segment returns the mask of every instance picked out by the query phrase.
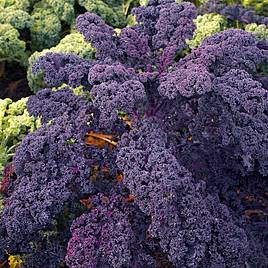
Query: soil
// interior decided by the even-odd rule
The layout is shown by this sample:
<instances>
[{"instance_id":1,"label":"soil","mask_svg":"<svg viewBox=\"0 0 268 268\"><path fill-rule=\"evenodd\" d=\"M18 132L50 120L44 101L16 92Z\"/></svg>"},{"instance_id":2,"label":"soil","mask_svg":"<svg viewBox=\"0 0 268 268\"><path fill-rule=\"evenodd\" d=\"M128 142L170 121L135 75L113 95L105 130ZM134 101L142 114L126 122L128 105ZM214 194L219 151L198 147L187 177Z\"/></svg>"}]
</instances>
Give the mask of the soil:
<instances>
[{"instance_id":1,"label":"soil","mask_svg":"<svg viewBox=\"0 0 268 268\"><path fill-rule=\"evenodd\" d=\"M2 99L6 98L10 98L14 101L16 101L22 98L23 97L27 97L33 94L28 85L27 78L27 73L26 68L24 68L15 63L0 62L0 98Z\"/></svg>"}]
</instances>

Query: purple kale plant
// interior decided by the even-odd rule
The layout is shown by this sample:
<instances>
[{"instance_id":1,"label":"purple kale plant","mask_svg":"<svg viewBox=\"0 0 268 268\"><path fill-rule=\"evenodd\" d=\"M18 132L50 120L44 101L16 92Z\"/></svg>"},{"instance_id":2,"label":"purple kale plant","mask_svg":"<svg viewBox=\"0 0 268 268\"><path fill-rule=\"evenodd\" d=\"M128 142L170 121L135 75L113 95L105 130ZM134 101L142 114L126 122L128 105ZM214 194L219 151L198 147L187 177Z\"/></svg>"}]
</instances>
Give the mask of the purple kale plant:
<instances>
[{"instance_id":1,"label":"purple kale plant","mask_svg":"<svg viewBox=\"0 0 268 268\"><path fill-rule=\"evenodd\" d=\"M47 87L58 87L64 83L69 85L57 91L46 88L29 98L28 109L31 115L42 117L42 127L24 138L15 155L14 165L17 178L10 194L6 199L0 222L0 258L4 259L5 252L32 256L28 260L32 267L39 267L33 256L42 257L42 249L52 252L58 251L57 260L49 262L46 267L55 267L65 260L66 265L71 268L126 267L168 267L225 268L260 267L266 262L265 247L260 247L263 235L254 241L252 223L242 213L247 208L229 188L238 185L241 180L261 178L265 180L268 173L268 132L267 91L259 79L259 66L267 64L268 46L264 41L258 41L253 35L242 30L231 29L216 34L204 40L202 44L183 57L187 49L186 40L191 37L195 28L193 21L197 12L193 4L169 0L149 0L147 5L133 10L137 23L117 33L100 18L94 14L86 13L77 18L76 28L96 50L96 59L89 61L73 55L50 53L39 58L33 66L33 73L42 73ZM62 231L52 235L48 243L44 238L44 234L66 218L66 207L75 206ZM74 94L69 87L82 86L84 91L90 94L90 101ZM40 251L32 249L41 240ZM78 208L82 202L84 209Z\"/></svg>"}]
</instances>

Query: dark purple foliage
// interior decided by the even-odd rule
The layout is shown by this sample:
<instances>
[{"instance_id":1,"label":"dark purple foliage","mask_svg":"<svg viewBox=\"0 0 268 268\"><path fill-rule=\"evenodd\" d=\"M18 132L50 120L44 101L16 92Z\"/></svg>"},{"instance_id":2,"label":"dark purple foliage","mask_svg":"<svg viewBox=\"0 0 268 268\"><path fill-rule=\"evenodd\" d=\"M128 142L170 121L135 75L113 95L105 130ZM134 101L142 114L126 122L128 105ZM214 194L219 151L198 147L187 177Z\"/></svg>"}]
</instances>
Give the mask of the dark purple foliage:
<instances>
[{"instance_id":1,"label":"dark purple foliage","mask_svg":"<svg viewBox=\"0 0 268 268\"><path fill-rule=\"evenodd\" d=\"M120 37L118 41L118 47L120 48L121 52L121 53L120 57L121 61L125 61L126 57L131 67L132 66L136 66L138 68L143 68L145 63L150 63L151 51L148 38L141 36L134 28L128 27L121 30Z\"/></svg>"},{"instance_id":2,"label":"dark purple foliage","mask_svg":"<svg viewBox=\"0 0 268 268\"><path fill-rule=\"evenodd\" d=\"M193 50L189 55L184 58L179 62L178 67L183 68L191 67L192 64L203 65L203 68L207 67L209 71L217 76L220 76L232 69L240 69L245 70L251 73L255 73L258 65L263 64L267 61L267 50L259 47L259 44L255 37L250 33L240 30L232 29L220 32L210 37L205 39L203 43L198 48Z\"/></svg>"},{"instance_id":3,"label":"dark purple foliage","mask_svg":"<svg viewBox=\"0 0 268 268\"><path fill-rule=\"evenodd\" d=\"M267 107L267 93L260 83L254 80L253 76L242 70L231 70L221 77L214 80L213 93L200 98L198 105L199 107L198 114L191 125L193 135L203 143L208 144L216 144L220 147L230 148L230 156L238 158L243 166L244 171L249 171L258 170L265 175L268 171L267 166L268 154L267 156L268 144L266 134L268 126Z\"/></svg>"},{"instance_id":4,"label":"dark purple foliage","mask_svg":"<svg viewBox=\"0 0 268 268\"><path fill-rule=\"evenodd\" d=\"M101 126L105 128L110 127L114 122L118 121L118 112L123 111L130 115L140 102L146 101L146 94L145 89L143 84L139 81L138 76L133 69L126 69L123 65L119 64L117 65L95 65L89 72L88 76L90 83L94 85L91 91L91 95L93 99L94 104L100 111L100 117L99 121Z\"/></svg>"},{"instance_id":5,"label":"dark purple foliage","mask_svg":"<svg viewBox=\"0 0 268 268\"><path fill-rule=\"evenodd\" d=\"M27 103L27 108L30 114L36 117L41 116L42 123L46 123L63 115L67 115L70 121L76 118L79 114L88 109L88 102L82 98L77 96L72 93L70 89L66 88L54 92L50 89L43 89L38 92L34 95L30 96Z\"/></svg>"},{"instance_id":6,"label":"dark purple foliage","mask_svg":"<svg viewBox=\"0 0 268 268\"><path fill-rule=\"evenodd\" d=\"M211 91L215 76L220 76L232 69L238 69L245 70L251 73L257 73L257 65L264 64L267 60L266 50L260 49L256 40L253 35L242 30L227 30L216 34L206 39L201 46L196 49L190 54L184 58L177 64L177 68L161 78L161 83L158 90L161 95L173 100L178 94L184 97L195 97Z\"/></svg>"},{"instance_id":7,"label":"dark purple foliage","mask_svg":"<svg viewBox=\"0 0 268 268\"><path fill-rule=\"evenodd\" d=\"M100 17L94 14L90 13L86 13L86 14L78 16L76 22L76 28L84 35L85 39L93 45L97 50L96 57L99 59L105 60L106 58L111 56L116 53L115 37L113 37L115 33L114 29L106 24Z\"/></svg>"},{"instance_id":8,"label":"dark purple foliage","mask_svg":"<svg viewBox=\"0 0 268 268\"><path fill-rule=\"evenodd\" d=\"M67 110L47 124L43 124L35 133L27 135L17 150L14 159L14 166L17 177L15 186L11 196L6 198L4 210L2 216L6 232L6 239L12 247L17 246L17 250L24 252L23 245L35 239L39 231L44 228L49 227L55 216L62 212L64 208L64 204L79 200L83 195L93 193L95 188L89 179L91 172L90 166L93 162L95 157L101 157L101 153L96 152L95 148L88 148L84 142L84 136L89 127L88 123L92 125L92 109L90 105L81 105L79 110L74 110L69 114ZM39 103L39 112L44 114L45 119L51 119L49 116L49 105L45 106L40 98L40 102L36 101L35 106L37 109ZM73 102L73 108L78 101L83 104L81 97L74 96L68 100ZM50 93L58 95L66 90ZM48 89L43 91L48 93Z\"/></svg>"},{"instance_id":9,"label":"dark purple foliage","mask_svg":"<svg viewBox=\"0 0 268 268\"><path fill-rule=\"evenodd\" d=\"M87 85L87 77L88 69L92 66L92 62L79 57L79 56L68 54L58 53L54 53L48 52L44 56L40 56L37 60L33 65L32 70L33 74L36 75L43 72L43 79L46 86L51 87L58 87L65 83L72 87L77 87L81 85Z\"/></svg>"},{"instance_id":10,"label":"dark purple foliage","mask_svg":"<svg viewBox=\"0 0 268 268\"><path fill-rule=\"evenodd\" d=\"M78 31L84 34L86 40L90 42L97 49L96 58L103 60L111 59L120 61L133 67L147 68L153 63L157 62L164 63L163 57L167 57L167 54L174 59L176 52L186 47L186 39L191 37L195 28L193 20L196 16L196 11L194 5L187 3L178 4L172 1L149 1L148 5L146 6L133 9L138 24L122 30L120 34L116 35L113 29L97 16L89 13L78 16L76 27ZM168 66L158 66L163 69Z\"/></svg>"},{"instance_id":11,"label":"dark purple foliage","mask_svg":"<svg viewBox=\"0 0 268 268\"><path fill-rule=\"evenodd\" d=\"M134 27L141 35L147 37L150 44L153 50L164 49L170 47L174 47L175 51L184 48L186 39L191 38L193 32L196 26L193 24L193 20L196 16L196 10L194 6L190 3L184 3L178 4L173 1L156 1L149 1L148 5L143 7L137 8L133 10L133 14L135 14L138 25Z\"/></svg>"},{"instance_id":12,"label":"dark purple foliage","mask_svg":"<svg viewBox=\"0 0 268 268\"><path fill-rule=\"evenodd\" d=\"M90 42L96 49L96 58L101 64L106 63L111 64L111 61L118 61L129 67L141 68L151 72L154 64L161 71L165 70L174 63L175 53L186 47L186 39L191 37L194 31L195 27L193 20L196 17L195 6L189 3L176 4L174 0L158 2L159 1L151 1L148 6L133 9L140 24L124 29L118 36L110 26L106 25L101 18L94 14L88 13L78 16L76 26L77 30L83 34L86 40ZM46 86L52 87L56 87L65 83L72 87L76 87L83 84L87 89L87 84L85 80L88 70L95 62L82 59L77 56L58 53L49 53L40 57L33 65L33 74L44 73L43 79ZM148 31L148 26L149 20L152 33Z\"/></svg>"},{"instance_id":13,"label":"dark purple foliage","mask_svg":"<svg viewBox=\"0 0 268 268\"><path fill-rule=\"evenodd\" d=\"M160 95L167 98L172 99L176 98L178 94L179 95L189 98L204 94L212 90L212 81L214 77L208 70L204 65L198 64L189 65L180 67L174 71L169 73L161 79L161 84L158 89Z\"/></svg>"},{"instance_id":14,"label":"dark purple foliage","mask_svg":"<svg viewBox=\"0 0 268 268\"><path fill-rule=\"evenodd\" d=\"M42 117L42 127L34 133L26 136L17 150L14 162L17 179L12 193L8 198L1 218L0 233L6 240L0 240L0 255L7 249L13 253L33 253L28 246L41 240L40 233L52 227L55 221L65 220L65 207L82 202L86 207L66 222L67 226L74 219L71 229L64 241L71 235L65 259L68 265L73 268L86 267L154 267L239 268L249 265L256 267L265 260L265 247L261 248L261 242L264 236L247 221L248 208L237 190L240 180L268 175L267 94L261 67L267 64L268 47L265 41L258 42L253 35L240 30L229 30L218 33L208 38L197 48L181 59L186 39L191 37L194 30L195 7L190 3L179 4L172 0L150 0L146 6L135 9L137 24L121 31L118 35L97 16L89 13L79 16L76 27L96 49L96 60L86 61L72 55L50 53L42 57L34 64L35 73L43 72L46 83L52 87L66 83L70 86L82 85L90 94L91 102L72 94L67 88L54 92L46 88L28 100L28 107L31 114ZM85 135L89 130L102 135L107 146L85 145ZM57 240L52 240L52 247L41 243L44 250L54 252L58 246L59 256L63 256ZM258 239L254 242L255 231Z\"/></svg>"},{"instance_id":15,"label":"dark purple foliage","mask_svg":"<svg viewBox=\"0 0 268 268\"><path fill-rule=\"evenodd\" d=\"M263 63L267 60L266 51L258 48L258 44L252 35L241 30L229 30L219 33L205 40L202 45L180 61L177 66L177 68L161 78L161 83L158 89L160 94L171 99L177 97L182 98L199 99L197 104L189 103L193 110L193 123L188 124L190 128L195 140L208 145L215 145L219 147L225 146L226 151L228 147L234 148L230 151L230 156L238 158L245 168L246 171L252 171L258 169L262 174L266 175L268 171L267 166L267 141L266 137L267 119L267 107L266 103L267 93L260 83L254 80L254 75L257 71L257 66ZM214 152L216 148L212 147Z\"/></svg>"},{"instance_id":16,"label":"dark purple foliage","mask_svg":"<svg viewBox=\"0 0 268 268\"><path fill-rule=\"evenodd\" d=\"M118 167L122 169L125 176L123 181L132 194L136 197L137 203L142 211L151 216L152 221L148 231L152 237L160 240L160 245L163 251L168 254L169 260L177 267L178 262L184 267L197 267L198 265L206 267L220 267L227 263L232 267L239 267L244 261L245 255L247 251L247 239L243 230L236 226L232 221L227 208L219 203L211 197L206 197L204 193L204 186L194 181L190 173L184 168L179 165L176 158L172 154L172 150L166 147L167 141L167 135L159 129L159 126L147 120L128 134L124 134L120 142L117 163ZM229 232L230 236L224 236L225 232ZM218 232L222 232L221 236Z\"/></svg>"},{"instance_id":17,"label":"dark purple foliage","mask_svg":"<svg viewBox=\"0 0 268 268\"><path fill-rule=\"evenodd\" d=\"M68 118L61 117L58 121L49 126L43 126L33 134L26 137L16 152L14 160L15 170L18 177L16 187L11 197L6 200L6 204L3 215L9 239L20 242L27 237L31 237L37 231L49 225L53 217L61 211L64 203L78 197L84 192L92 192L92 187L90 182L86 183L85 178L90 177L90 169L87 164L89 160L87 157L86 147L80 139L80 134L75 136L75 131L79 126L68 125ZM75 139L74 144L67 144L70 139ZM23 195L23 200L19 197Z\"/></svg>"},{"instance_id":18,"label":"dark purple foliage","mask_svg":"<svg viewBox=\"0 0 268 268\"><path fill-rule=\"evenodd\" d=\"M43 89L34 95L30 96L27 103L27 108L30 114L36 117L40 116L43 120L42 122L42 126L46 124L48 128L54 121L55 125L64 125L64 120L69 119L71 125L75 125L77 128L75 135L79 136L80 139L83 139L85 134L90 126L94 125L93 122L93 113L95 116L97 122L98 113L93 107L90 101L89 101L83 96L75 95L70 88L66 87L55 91L48 88ZM84 117L87 121L78 120L79 117L83 118ZM62 121L57 119L62 118ZM57 120L57 124L55 123Z\"/></svg>"},{"instance_id":19,"label":"dark purple foliage","mask_svg":"<svg viewBox=\"0 0 268 268\"><path fill-rule=\"evenodd\" d=\"M134 217L140 218L140 225L143 219L139 217L139 213L132 204L126 202L121 195L115 195L107 196L100 194L91 197L92 207L90 211L83 214L73 222L71 227L72 237L68 244L66 260L68 266L73 268L94 267L155 267L154 259L138 244L138 238L136 237L135 228L131 222Z\"/></svg>"}]
</instances>

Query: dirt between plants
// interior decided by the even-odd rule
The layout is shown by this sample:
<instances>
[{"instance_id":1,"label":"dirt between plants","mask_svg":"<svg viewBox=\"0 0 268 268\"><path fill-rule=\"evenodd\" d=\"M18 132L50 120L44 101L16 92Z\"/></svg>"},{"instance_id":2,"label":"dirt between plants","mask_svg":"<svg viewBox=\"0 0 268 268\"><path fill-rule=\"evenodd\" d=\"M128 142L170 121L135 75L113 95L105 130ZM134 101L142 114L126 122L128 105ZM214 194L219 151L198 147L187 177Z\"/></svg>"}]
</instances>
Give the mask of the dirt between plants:
<instances>
[{"instance_id":1,"label":"dirt between plants","mask_svg":"<svg viewBox=\"0 0 268 268\"><path fill-rule=\"evenodd\" d=\"M0 97L1 99L8 98L13 99L11 100L16 101L24 97L25 97L29 96L33 94L30 89L28 85L27 78L27 73L26 69L22 67L15 63L0 62Z\"/></svg>"}]
</instances>

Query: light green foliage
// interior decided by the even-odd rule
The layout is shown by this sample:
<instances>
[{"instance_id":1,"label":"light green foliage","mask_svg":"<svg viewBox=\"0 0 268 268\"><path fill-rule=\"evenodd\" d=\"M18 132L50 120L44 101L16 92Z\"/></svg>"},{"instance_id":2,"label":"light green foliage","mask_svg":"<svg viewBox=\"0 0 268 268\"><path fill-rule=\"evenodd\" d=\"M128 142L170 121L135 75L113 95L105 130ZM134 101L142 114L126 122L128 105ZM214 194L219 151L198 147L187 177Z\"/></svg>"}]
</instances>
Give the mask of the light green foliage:
<instances>
[{"instance_id":1,"label":"light green foliage","mask_svg":"<svg viewBox=\"0 0 268 268\"><path fill-rule=\"evenodd\" d=\"M129 1L117 0L118 1L112 0L113 1L105 0L78 0L79 5L80 5L86 9L87 11L92 12L102 17L106 22L112 26L120 28L124 27L127 23L126 18L127 11L130 5L133 0Z\"/></svg>"},{"instance_id":2,"label":"light green foliage","mask_svg":"<svg viewBox=\"0 0 268 268\"><path fill-rule=\"evenodd\" d=\"M34 5L32 14L40 13L49 14L53 14L57 16L60 21L63 21L69 24L71 24L75 17L74 12L74 6L75 0L41 0Z\"/></svg>"},{"instance_id":3,"label":"light green foliage","mask_svg":"<svg viewBox=\"0 0 268 268\"><path fill-rule=\"evenodd\" d=\"M0 194L0 214L1 214L4 208L2 196Z\"/></svg>"},{"instance_id":4,"label":"light green foliage","mask_svg":"<svg viewBox=\"0 0 268 268\"><path fill-rule=\"evenodd\" d=\"M6 8L11 6L15 9L13 10L17 10L20 9L18 10L28 11L30 7L32 2L34 2L31 0L0 0L0 7Z\"/></svg>"},{"instance_id":5,"label":"light green foliage","mask_svg":"<svg viewBox=\"0 0 268 268\"><path fill-rule=\"evenodd\" d=\"M241 4L241 0L218 0L218 2L223 3L230 5L235 4ZM205 2L209 2L209 0L202 0Z\"/></svg>"},{"instance_id":6,"label":"light green foliage","mask_svg":"<svg viewBox=\"0 0 268 268\"><path fill-rule=\"evenodd\" d=\"M82 85L76 88L72 89L73 93L78 96L82 96L86 93L83 91L83 86Z\"/></svg>"},{"instance_id":7,"label":"light green foliage","mask_svg":"<svg viewBox=\"0 0 268 268\"><path fill-rule=\"evenodd\" d=\"M27 98L23 98L16 102L12 102L12 100L7 98L8 99L0 99L0 172L2 172L4 167L11 159L13 155L15 148L21 141L24 136L25 135L37 129L40 125L40 118L36 119L32 116L29 116L26 106Z\"/></svg>"},{"instance_id":8,"label":"light green foliage","mask_svg":"<svg viewBox=\"0 0 268 268\"><path fill-rule=\"evenodd\" d=\"M74 54L86 59L91 59L93 58L95 54L95 50L89 43L85 41L83 35L77 32L68 35L63 38L57 46L50 49L49 51L52 52L58 52L69 53Z\"/></svg>"},{"instance_id":9,"label":"light green foliage","mask_svg":"<svg viewBox=\"0 0 268 268\"><path fill-rule=\"evenodd\" d=\"M13 8L15 7L10 7L4 8L0 7L0 23L4 24L8 24L12 25L15 28L21 30L25 28L29 28L31 24L31 19L30 15L26 12L22 10L17 10Z\"/></svg>"},{"instance_id":10,"label":"light green foliage","mask_svg":"<svg viewBox=\"0 0 268 268\"><path fill-rule=\"evenodd\" d=\"M141 6L143 6L147 5L148 1L149 0L140 0L139 2Z\"/></svg>"},{"instance_id":11,"label":"light green foliage","mask_svg":"<svg viewBox=\"0 0 268 268\"><path fill-rule=\"evenodd\" d=\"M258 25L255 23L251 23L253 24L249 24L245 26L245 31L250 32L257 36L258 38L263 39L268 39L268 29L264 24Z\"/></svg>"},{"instance_id":12,"label":"light green foliage","mask_svg":"<svg viewBox=\"0 0 268 268\"><path fill-rule=\"evenodd\" d=\"M32 70L33 63L41 56L50 50L46 49L40 52L35 52L29 57L28 61L27 78L29 86L31 89L31 90L35 92L39 90L40 89L45 87L45 85L43 82L43 74L41 73L36 74L38 75L33 75Z\"/></svg>"},{"instance_id":13,"label":"light green foliage","mask_svg":"<svg viewBox=\"0 0 268 268\"><path fill-rule=\"evenodd\" d=\"M89 101L91 101L92 100L90 94L90 92L88 91L84 91L84 87L82 85L78 87L74 88L73 88L66 84L62 84L62 85L58 87L54 87L53 86L52 91L56 91L61 89L65 89L67 88L72 91L74 95L80 96Z\"/></svg>"},{"instance_id":14,"label":"light green foliage","mask_svg":"<svg viewBox=\"0 0 268 268\"><path fill-rule=\"evenodd\" d=\"M27 54L25 50L26 46L25 42L19 39L19 32L13 27L9 24L0 24L0 61L6 60L9 61L16 61L23 65L27 65Z\"/></svg>"},{"instance_id":15,"label":"light green foliage","mask_svg":"<svg viewBox=\"0 0 268 268\"><path fill-rule=\"evenodd\" d=\"M136 24L137 23L136 20L135 16L131 14L127 16L127 21L126 19L127 26L132 26Z\"/></svg>"},{"instance_id":16,"label":"light green foliage","mask_svg":"<svg viewBox=\"0 0 268 268\"><path fill-rule=\"evenodd\" d=\"M49 12L50 11L42 10L44 11L39 13L35 13L31 16L33 22L30 28L31 36L31 44L32 50L41 50L44 48L48 48L53 46L59 42L60 38L61 27L61 23L59 19L56 15Z\"/></svg>"},{"instance_id":17,"label":"light green foliage","mask_svg":"<svg viewBox=\"0 0 268 268\"><path fill-rule=\"evenodd\" d=\"M268 16L268 0L242 0L242 5L246 7L254 7L258 14L266 16Z\"/></svg>"},{"instance_id":18,"label":"light green foliage","mask_svg":"<svg viewBox=\"0 0 268 268\"><path fill-rule=\"evenodd\" d=\"M40 89L45 86L42 80L43 76L41 73L35 76L32 73L31 69L33 64L40 56L44 55L48 52L54 52L69 53L74 54L86 59L90 59L94 58L95 54L95 50L89 43L85 41L83 35L79 33L75 32L64 37L57 46L53 47L49 49L46 49L40 52L34 52L29 59L29 65L27 73L27 77L30 88L34 91L38 91Z\"/></svg>"},{"instance_id":19,"label":"light green foliage","mask_svg":"<svg viewBox=\"0 0 268 268\"><path fill-rule=\"evenodd\" d=\"M200 2L203 2L198 0L191 0L188 2L191 2L196 5ZM177 3L187 2L185 0L175 0L176 4ZM203 1L205 1L207 0L204 0ZM148 3L148 0L147 1Z\"/></svg>"},{"instance_id":20,"label":"light green foliage","mask_svg":"<svg viewBox=\"0 0 268 268\"><path fill-rule=\"evenodd\" d=\"M67 88L70 89L71 89L68 85L64 83L64 84L61 85L57 87L52 87L51 89L52 91L56 91ZM78 87L77 90L78 88L78 92L82 91L80 89L84 88L82 87Z\"/></svg>"},{"instance_id":21,"label":"light green foliage","mask_svg":"<svg viewBox=\"0 0 268 268\"><path fill-rule=\"evenodd\" d=\"M199 46L205 38L206 38L214 34L223 30L227 27L227 21L223 16L216 14L206 14L204 15L199 15L194 21L196 25L196 29L195 31L192 39L187 41L187 45L188 44L190 48L195 48Z\"/></svg>"},{"instance_id":22,"label":"light green foliage","mask_svg":"<svg viewBox=\"0 0 268 268\"><path fill-rule=\"evenodd\" d=\"M194 5L198 7L203 4L208 2L212 0L175 0L175 2L179 3L186 2L190 2L194 4ZM213 0L215 1L219 1L219 2L223 0ZM147 1L148 3L148 0Z\"/></svg>"},{"instance_id":23,"label":"light green foliage","mask_svg":"<svg viewBox=\"0 0 268 268\"><path fill-rule=\"evenodd\" d=\"M30 16L27 12L30 6L31 2L28 0L0 0L0 61L15 61L22 65L27 65L28 52L26 52L26 43L22 40L20 40L20 34L18 30L22 30L26 28L29 28L31 24L31 20Z\"/></svg>"},{"instance_id":24,"label":"light green foliage","mask_svg":"<svg viewBox=\"0 0 268 268\"><path fill-rule=\"evenodd\" d=\"M90 102L91 101L92 101L91 95L89 91L84 91L84 87L82 85L78 87L74 88L72 88L67 85L65 85L66 88L66 86L70 88L75 95L83 97L84 99Z\"/></svg>"},{"instance_id":25,"label":"light green foliage","mask_svg":"<svg viewBox=\"0 0 268 268\"><path fill-rule=\"evenodd\" d=\"M57 14L61 21L63 21L69 24L71 24L75 18L75 14L74 9L75 0L64 0L66 1L58 0L47 0L47 1L51 7L53 7L55 14Z\"/></svg>"}]
</instances>

